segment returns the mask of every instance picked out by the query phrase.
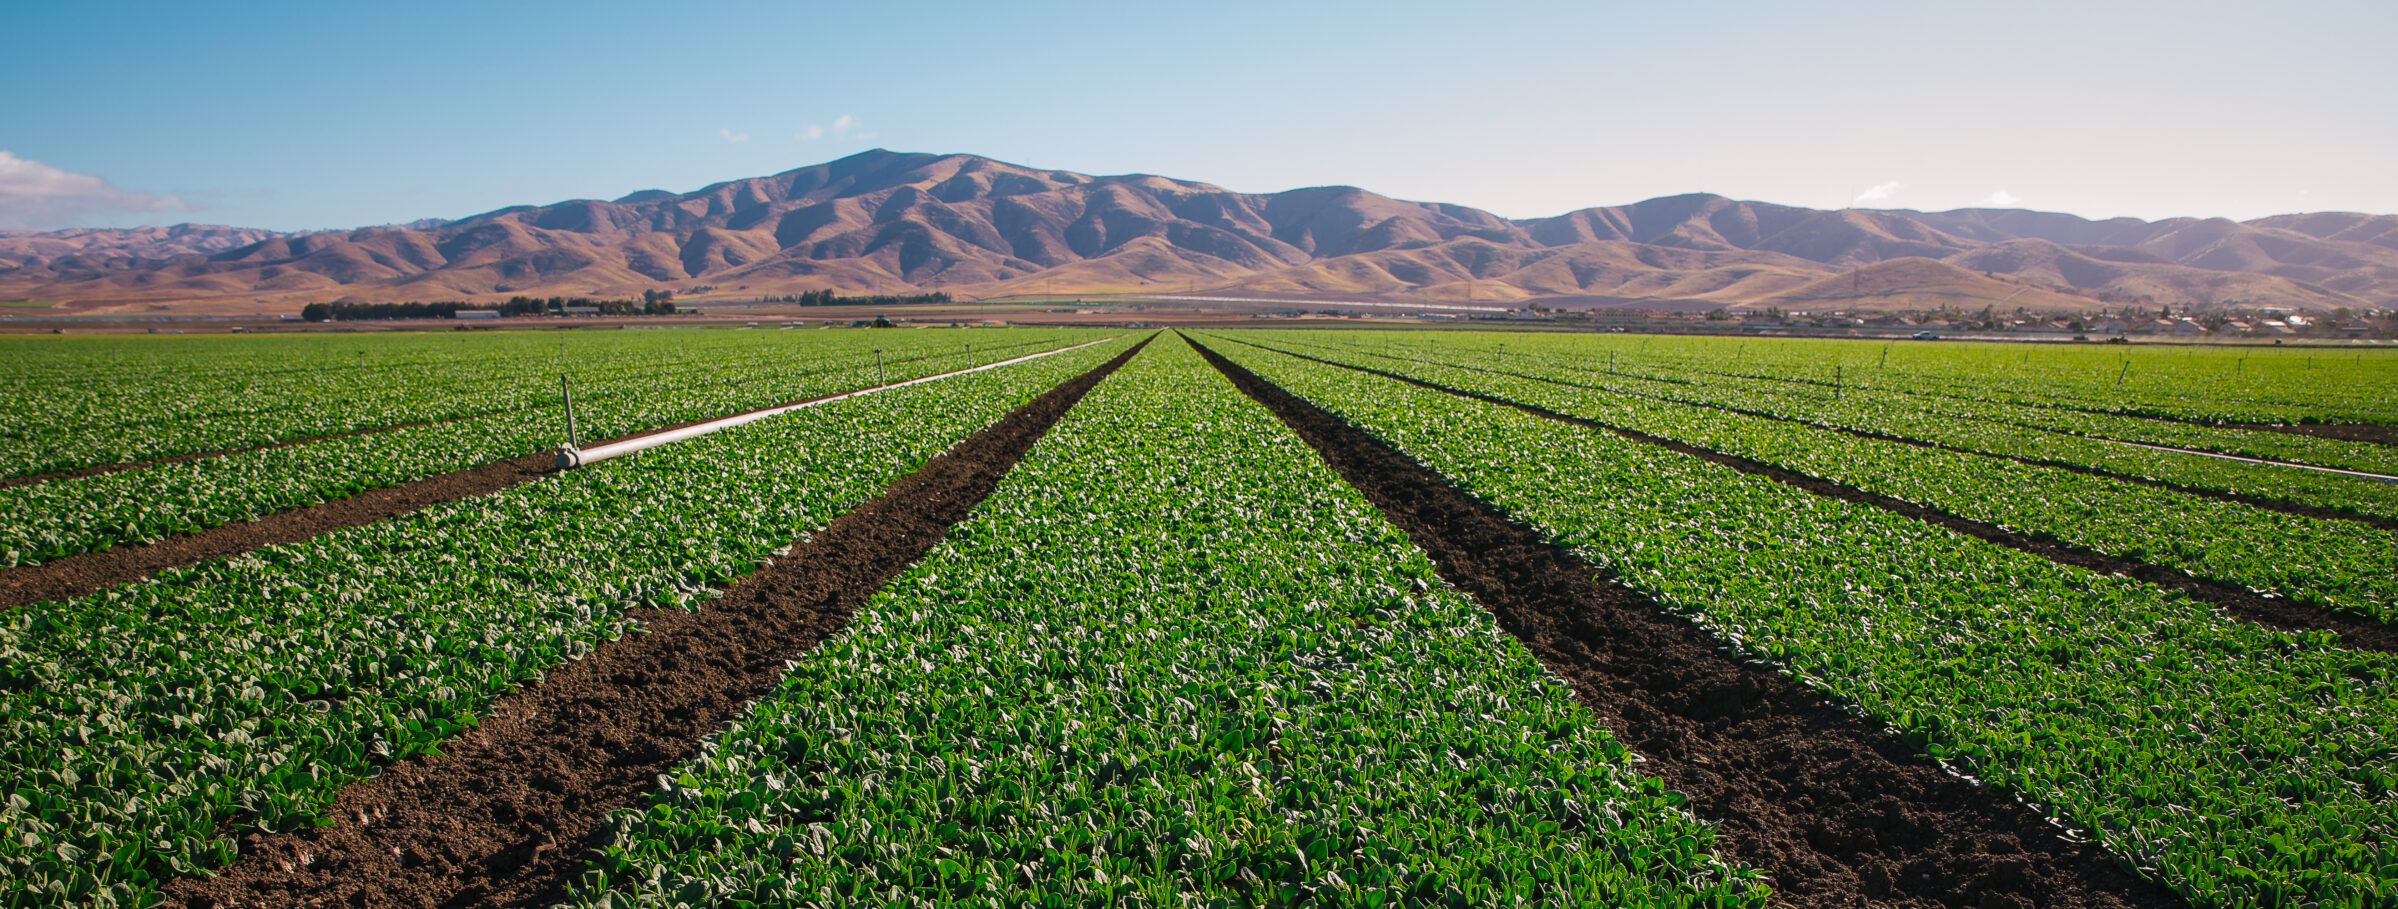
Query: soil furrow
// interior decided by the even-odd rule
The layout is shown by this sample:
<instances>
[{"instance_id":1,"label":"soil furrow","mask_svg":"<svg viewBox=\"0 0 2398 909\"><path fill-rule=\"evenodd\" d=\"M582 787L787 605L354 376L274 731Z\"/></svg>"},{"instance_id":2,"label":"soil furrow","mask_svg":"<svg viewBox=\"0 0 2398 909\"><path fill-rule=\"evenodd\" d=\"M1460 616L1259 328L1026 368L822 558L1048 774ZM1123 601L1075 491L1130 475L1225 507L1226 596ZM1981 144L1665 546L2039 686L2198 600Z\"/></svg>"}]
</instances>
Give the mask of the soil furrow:
<instances>
[{"instance_id":1,"label":"soil furrow","mask_svg":"<svg viewBox=\"0 0 2398 909\"><path fill-rule=\"evenodd\" d=\"M2398 446L2398 426L2367 423L2275 423L2233 422L2216 425L2232 428L2274 432L2351 441L2356 441Z\"/></svg>"},{"instance_id":2,"label":"soil furrow","mask_svg":"<svg viewBox=\"0 0 2398 909\"><path fill-rule=\"evenodd\" d=\"M370 436L406 429L474 419L502 414L555 408L560 405L547 403L494 409L261 443L56 471L0 477L0 489L51 481L115 473L162 465L223 457L295 446L341 438ZM797 378L841 369L858 368L858 364L845 363L838 366L759 378L730 384L739 385L768 380ZM948 355L944 351L912 357L889 360L885 365L892 366ZM637 434L667 430L706 421L696 420L660 427ZM992 352L1046 343L1037 341L991 348ZM598 401L641 391L595 396L589 400Z\"/></svg>"},{"instance_id":3,"label":"soil furrow","mask_svg":"<svg viewBox=\"0 0 2398 909\"><path fill-rule=\"evenodd\" d=\"M444 503L498 491L545 476L555 461L554 453L539 452L361 492L340 498L140 544L120 545L107 550L70 555L36 565L0 569L0 610L80 596L165 571L270 545L302 541L332 531L366 525Z\"/></svg>"},{"instance_id":4,"label":"soil furrow","mask_svg":"<svg viewBox=\"0 0 2398 909\"><path fill-rule=\"evenodd\" d=\"M2060 563L2099 572L2134 578L2221 608L2236 617L2283 631L2326 631L2338 634L2342 647L2398 654L2398 628L2372 618L2335 611L2281 597L2261 594L2235 585L2200 578L2166 566L2101 553L2041 536L2013 532L1997 525L1756 460L1485 393L1452 387L1392 372L1296 354L1283 355L1384 377L1457 396L1513 408L1544 418L1607 431L1625 438L1686 454L1821 495L1875 507Z\"/></svg>"},{"instance_id":5,"label":"soil furrow","mask_svg":"<svg viewBox=\"0 0 2398 909\"><path fill-rule=\"evenodd\" d=\"M120 545L105 551L82 553L28 566L0 569L0 610L79 596L171 569L238 554L269 545L299 542L327 532L370 524L448 502L492 493L554 473L556 453L546 450L364 491L340 498L140 544ZM848 395L879 386L870 386L720 416L663 425L604 440L587 440L591 447L774 408L796 406Z\"/></svg>"},{"instance_id":6,"label":"soil furrow","mask_svg":"<svg viewBox=\"0 0 2398 909\"><path fill-rule=\"evenodd\" d=\"M2037 812L1949 773L1868 720L1828 703L1794 680L1732 653L1700 628L1632 589L1602 581L1590 565L1373 436L1202 347L1200 351L1246 393L1273 411L1433 558L1443 578L1474 596L1647 762L1639 765L1689 797L1693 811L1718 825L1723 854L1771 872L1779 905L1815 907L1894 906L2177 906L2183 900L2127 873L2095 846L2068 842Z\"/></svg>"},{"instance_id":7,"label":"soil furrow","mask_svg":"<svg viewBox=\"0 0 2398 909\"><path fill-rule=\"evenodd\" d=\"M2285 423L2221 420L2177 415L2139 408L2116 409L2061 400L2040 401L1987 399L1954 393L1860 385L1855 387L1900 394L1937 397L1980 404L2004 404L2043 410L2060 410L2100 416L2130 418L2202 427L2267 431L2334 439L2398 445L2398 426L2375 423ZM1700 373L1737 379L1760 380L1838 388L1836 383L1813 379L1753 375L1698 369ZM2025 424L2016 424L2052 432L2057 430Z\"/></svg>"},{"instance_id":8,"label":"soil furrow","mask_svg":"<svg viewBox=\"0 0 2398 909\"><path fill-rule=\"evenodd\" d=\"M646 610L636 615L644 631L609 643L495 703L483 723L433 756L405 761L344 791L332 812L335 825L244 841L242 858L212 878L180 880L168 888L170 904L193 907L254 905L420 907L553 905L608 834L607 815L652 796L658 776L697 754L702 737L718 731L752 699L768 692L789 661L838 632L871 595L919 559L978 504L1026 451L1094 386L1140 351L1145 342L1026 404L930 461L732 588L702 611Z\"/></svg>"},{"instance_id":9,"label":"soil furrow","mask_svg":"<svg viewBox=\"0 0 2398 909\"><path fill-rule=\"evenodd\" d=\"M2032 466L2045 467L2310 518L2354 521L2385 530L2398 531L2398 519L2352 510L2182 484L2062 460L1984 451L1872 430L1832 424L1711 402L1691 401L1650 393L1619 389L1487 367L1422 360L1414 360L1431 365L1482 372L1567 387L1634 396L1684 406L1706 408L1748 417L1788 423L1864 438L1953 453L1996 458ZM2008 421L1986 420L2020 428L2103 441L2112 441ZM1238 342L1293 356L1315 359L1307 355L1244 341Z\"/></svg>"}]
</instances>

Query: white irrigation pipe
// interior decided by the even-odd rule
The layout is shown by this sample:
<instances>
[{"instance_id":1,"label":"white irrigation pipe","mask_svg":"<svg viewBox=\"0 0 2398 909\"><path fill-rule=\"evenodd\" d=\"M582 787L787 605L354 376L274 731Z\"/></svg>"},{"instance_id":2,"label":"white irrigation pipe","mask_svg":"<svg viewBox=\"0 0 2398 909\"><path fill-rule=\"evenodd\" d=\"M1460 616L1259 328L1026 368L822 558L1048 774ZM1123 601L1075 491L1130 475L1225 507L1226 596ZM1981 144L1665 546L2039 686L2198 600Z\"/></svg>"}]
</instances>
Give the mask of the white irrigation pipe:
<instances>
[{"instance_id":1,"label":"white irrigation pipe","mask_svg":"<svg viewBox=\"0 0 2398 909\"><path fill-rule=\"evenodd\" d=\"M1114 340L1113 336L1094 341L934 375L881 385L794 404L753 411L668 431L623 440L580 450L572 444L561 444L557 455L557 468L563 470L590 464L658 446L701 436L801 409L873 393L1001 367L1075 350Z\"/></svg>"},{"instance_id":2,"label":"white irrigation pipe","mask_svg":"<svg viewBox=\"0 0 2398 909\"><path fill-rule=\"evenodd\" d=\"M2148 449L2216 458L2255 464L2296 468L2330 473L2387 483L2398 483L2398 476L2290 462L2233 455L2099 437L2089 436L2088 438Z\"/></svg>"}]
</instances>

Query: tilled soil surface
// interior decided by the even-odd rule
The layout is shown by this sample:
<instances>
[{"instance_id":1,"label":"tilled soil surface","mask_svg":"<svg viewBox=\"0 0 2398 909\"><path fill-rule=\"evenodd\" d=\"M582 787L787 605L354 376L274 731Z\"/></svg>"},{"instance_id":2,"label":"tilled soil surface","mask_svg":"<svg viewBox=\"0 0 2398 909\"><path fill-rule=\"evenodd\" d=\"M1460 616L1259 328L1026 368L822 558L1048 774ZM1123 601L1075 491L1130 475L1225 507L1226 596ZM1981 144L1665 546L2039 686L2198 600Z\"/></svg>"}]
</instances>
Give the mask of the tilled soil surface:
<instances>
[{"instance_id":1,"label":"tilled soil surface","mask_svg":"<svg viewBox=\"0 0 2398 909\"><path fill-rule=\"evenodd\" d=\"M266 515L250 521L233 522L148 543L123 545L105 551L76 554L36 565L0 569L0 609L80 596L167 570L234 555L268 545L302 541L327 532L369 524L444 503L495 492L548 475L555 467L555 452L544 451L474 466ZM656 426L616 438L587 441L586 448L758 411L818 401L846 393L840 392L718 416ZM206 453L93 469L81 475L293 445L334 435L248 448ZM344 434L361 435L441 421L426 421Z\"/></svg>"},{"instance_id":2,"label":"tilled soil surface","mask_svg":"<svg viewBox=\"0 0 2398 909\"><path fill-rule=\"evenodd\" d=\"M234 522L145 544L123 545L104 551L78 554L31 566L0 569L0 609L83 595L170 569L237 554L268 545L302 541L327 532L361 526L450 501L494 492L547 475L556 456L546 452L493 462L307 506L270 514L251 521Z\"/></svg>"},{"instance_id":3,"label":"tilled soil surface","mask_svg":"<svg viewBox=\"0 0 2398 909\"><path fill-rule=\"evenodd\" d=\"M2002 459L2031 466L2050 467L2076 473L2241 504L2304 517L2355 521L2386 530L2398 530L2398 518L2265 496L2218 490L2166 481L2068 461L1977 450L1878 431L1818 423L1782 415L1729 405L1678 400L1658 395L1604 388L1596 385L1493 368L1417 360L1424 363L1493 374L1566 387L1648 398L1672 405L1703 408L1760 419L1797 424L1824 431L1954 453ZM1280 348L1240 340L1244 344L1319 362L1347 365ZM1696 384L1685 381L1601 370L1607 374L1654 381ZM2044 432L2054 431L2029 424L2006 422L2011 426ZM2241 424L2245 428L2289 428L2271 424Z\"/></svg>"},{"instance_id":4,"label":"tilled soil surface","mask_svg":"<svg viewBox=\"0 0 2398 909\"><path fill-rule=\"evenodd\" d=\"M2270 423L2226 423L2221 425L2236 428L2268 431L2388 445L2398 445L2398 426L2379 424L2351 424L2341 423L2321 424L2299 423L2292 424Z\"/></svg>"},{"instance_id":5,"label":"tilled soil surface","mask_svg":"<svg viewBox=\"0 0 2398 909\"><path fill-rule=\"evenodd\" d=\"M1692 811L1718 825L1723 853L1771 872L1779 905L1815 907L2141 907L2186 905L2179 897L2123 872L2111 857L2091 845L2067 842L2036 812L1946 772L1869 721L1824 702L1798 682L1727 652L1703 630L1632 589L1600 581L1588 564L1369 434L1202 348L1202 352L1244 391L1274 411L1434 559L1443 578L1477 598L1623 740L1648 759L1641 766L1690 798Z\"/></svg>"},{"instance_id":6,"label":"tilled soil surface","mask_svg":"<svg viewBox=\"0 0 2398 909\"><path fill-rule=\"evenodd\" d=\"M2104 554L2045 537L2016 533L2000 526L1762 462L1489 394L1449 386L1392 372L1277 350L1284 355L1380 376L1457 396L1513 408L1547 419L1604 430L1625 438L1686 454L1822 495L1875 507L2057 562L2108 574L2135 578L2226 610L2230 614L2272 628L2288 631L2316 630L2338 633L2343 647L2398 654L2398 628L2372 618L2334 611L2280 597L2263 595L2239 586L2198 578L2176 569L2142 561Z\"/></svg>"},{"instance_id":7,"label":"tilled soil surface","mask_svg":"<svg viewBox=\"0 0 2398 909\"><path fill-rule=\"evenodd\" d=\"M467 420L519 411L544 409L553 405L535 405L524 407L509 407L289 439L252 445L231 447L50 472L0 477L0 488L28 485L55 480L108 474L167 464L223 457L295 446L338 438L371 436L406 429ZM672 424L641 431L638 435L678 428L717 418L711 418ZM893 366L941 356L946 352L889 360L886 365ZM992 351L1034 346L1044 342L1037 341L985 349ZM816 375L832 368L794 372L787 377ZM836 368L851 368L853 364L844 364Z\"/></svg>"},{"instance_id":8,"label":"tilled soil surface","mask_svg":"<svg viewBox=\"0 0 2398 909\"><path fill-rule=\"evenodd\" d=\"M1141 349L1137 346L1008 414L900 480L695 613L649 610L635 615L644 631L601 646L590 657L558 667L541 682L498 700L480 726L444 746L444 754L405 761L343 791L331 813L335 825L243 841L243 857L211 879L184 879L168 887L170 906L307 906L435 907L552 905L607 835L606 815L652 796L657 776L695 755L702 737L720 730L748 701L769 691L790 660L842 629L857 606L920 558L981 500L1033 444L1087 392Z\"/></svg>"}]
</instances>

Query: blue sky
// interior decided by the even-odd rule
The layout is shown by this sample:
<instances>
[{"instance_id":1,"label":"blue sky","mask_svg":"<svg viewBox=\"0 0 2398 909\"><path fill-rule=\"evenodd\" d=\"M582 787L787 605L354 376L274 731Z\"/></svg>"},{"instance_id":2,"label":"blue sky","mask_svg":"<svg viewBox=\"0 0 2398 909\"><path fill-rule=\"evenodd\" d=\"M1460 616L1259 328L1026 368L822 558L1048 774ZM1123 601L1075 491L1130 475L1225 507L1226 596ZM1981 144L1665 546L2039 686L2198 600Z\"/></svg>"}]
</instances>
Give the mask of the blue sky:
<instances>
[{"instance_id":1,"label":"blue sky","mask_svg":"<svg viewBox=\"0 0 2398 909\"><path fill-rule=\"evenodd\" d=\"M1526 218L1695 190L1796 205L1938 209L1993 204L2105 216L2258 216L2315 209L2398 213L2398 2L2278 2L1751 3L1395 2L653 4L650 3L34 3L10 13L11 50L0 63L0 227L115 226L188 221L286 229L349 227L660 188L680 191L827 160L868 148L982 154L1023 164L1096 173L1154 172L1258 193L1335 182Z\"/></svg>"}]
</instances>

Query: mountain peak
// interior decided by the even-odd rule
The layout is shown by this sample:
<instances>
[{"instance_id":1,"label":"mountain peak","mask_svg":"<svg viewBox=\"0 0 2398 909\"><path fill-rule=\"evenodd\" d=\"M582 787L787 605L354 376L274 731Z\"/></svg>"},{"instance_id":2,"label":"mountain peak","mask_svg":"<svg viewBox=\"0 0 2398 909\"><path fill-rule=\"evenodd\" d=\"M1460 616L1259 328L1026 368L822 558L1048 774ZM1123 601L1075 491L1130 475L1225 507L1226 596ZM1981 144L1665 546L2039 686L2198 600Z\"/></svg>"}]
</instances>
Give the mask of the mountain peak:
<instances>
[{"instance_id":1,"label":"mountain peak","mask_svg":"<svg viewBox=\"0 0 2398 909\"><path fill-rule=\"evenodd\" d=\"M1866 287L1860 269L1872 269L1874 301L1998 297L2055 306L2238 301L2318 308L2398 302L2398 218L2328 213L2239 222L2187 219L2153 223L2005 209L1823 211L1690 193L1518 221L1467 206L1399 200L1346 184L1254 195L1150 173L1103 176L1029 167L974 155L869 150L767 176L725 181L684 193L650 188L615 198L508 207L462 219L302 236L202 226L0 235L0 295L130 306L175 300L281 306L346 296L374 299L471 299L527 293L616 295L706 285L720 294L780 295L830 287L851 293L941 289L973 297L1058 289L1101 292L1196 286L1255 291L1454 299L1469 291L1508 300L1549 295L1650 301L1663 306L1763 305L1794 293L1809 299Z\"/></svg>"}]
</instances>

